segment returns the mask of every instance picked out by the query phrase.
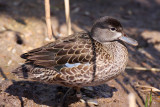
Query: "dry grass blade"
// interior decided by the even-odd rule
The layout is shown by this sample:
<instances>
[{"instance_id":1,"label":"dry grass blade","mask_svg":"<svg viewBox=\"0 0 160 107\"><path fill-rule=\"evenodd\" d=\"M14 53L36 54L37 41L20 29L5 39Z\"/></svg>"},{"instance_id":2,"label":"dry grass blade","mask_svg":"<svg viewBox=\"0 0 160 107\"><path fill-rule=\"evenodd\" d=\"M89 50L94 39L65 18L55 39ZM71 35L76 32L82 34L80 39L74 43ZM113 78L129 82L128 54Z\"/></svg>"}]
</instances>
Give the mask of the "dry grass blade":
<instances>
[{"instance_id":1,"label":"dry grass blade","mask_svg":"<svg viewBox=\"0 0 160 107\"><path fill-rule=\"evenodd\" d=\"M65 4L65 12L66 18L67 28L67 32L69 36L72 32L71 29L71 24L70 13L70 9L69 0L64 0Z\"/></svg>"},{"instance_id":2,"label":"dry grass blade","mask_svg":"<svg viewBox=\"0 0 160 107\"><path fill-rule=\"evenodd\" d=\"M160 69L158 68L152 68L148 69L150 68L140 67L126 67L126 69L141 70L142 71L153 71L160 72Z\"/></svg>"},{"instance_id":3,"label":"dry grass blade","mask_svg":"<svg viewBox=\"0 0 160 107\"><path fill-rule=\"evenodd\" d=\"M45 12L46 18L47 30L49 38L50 39L52 39L52 29L51 25L50 12L50 0L45 0Z\"/></svg>"},{"instance_id":4,"label":"dry grass blade","mask_svg":"<svg viewBox=\"0 0 160 107\"><path fill-rule=\"evenodd\" d=\"M151 95L153 95L152 92L153 94L154 92L154 96L157 96L153 98L156 100L154 101L160 102L160 90L154 87L142 85L136 84L135 87L139 89L140 89L141 92L145 92L146 95L146 92L150 92L150 102L150 106L152 102L152 96ZM149 95L148 97L147 95L146 98L147 99L146 102L148 99ZM147 103L147 104L148 104L149 103Z\"/></svg>"},{"instance_id":5,"label":"dry grass blade","mask_svg":"<svg viewBox=\"0 0 160 107\"><path fill-rule=\"evenodd\" d=\"M137 84L137 85L134 86L144 92L150 92L152 89L152 92L160 92L160 90L154 87L142 85Z\"/></svg>"}]
</instances>

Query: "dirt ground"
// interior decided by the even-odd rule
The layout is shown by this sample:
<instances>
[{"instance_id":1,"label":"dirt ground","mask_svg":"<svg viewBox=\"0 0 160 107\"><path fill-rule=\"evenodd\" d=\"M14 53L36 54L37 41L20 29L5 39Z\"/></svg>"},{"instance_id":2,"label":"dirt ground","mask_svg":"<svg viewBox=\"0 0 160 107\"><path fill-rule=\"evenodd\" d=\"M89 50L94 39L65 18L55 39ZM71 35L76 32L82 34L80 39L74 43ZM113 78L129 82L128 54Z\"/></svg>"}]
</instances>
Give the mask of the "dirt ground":
<instances>
[{"instance_id":1,"label":"dirt ground","mask_svg":"<svg viewBox=\"0 0 160 107\"><path fill-rule=\"evenodd\" d=\"M0 0L0 107L46 107L51 106L56 107L59 103L64 94L67 90L67 88L54 85L45 84L37 82L20 80L11 74L11 71L17 67L24 62L19 56L23 53L35 48L36 48L55 40L55 38L59 38L66 36L67 29L66 31L64 8L64 0L51 0L51 6L52 24L55 37L54 39L48 40L45 22L44 4L44 0ZM123 26L126 33L135 39L139 42L139 46L136 47L128 46L129 55L129 59L128 66L131 67L160 68L160 0L91 0L70 0L71 15L72 25L72 32L78 32L84 30L90 30L94 20L102 16L106 16L106 15L114 17L120 20ZM97 100L99 104L98 107L128 107L129 105L128 97L129 93L133 93L136 97L136 101L137 107L144 107L146 99L147 94L149 93L140 91L136 86L136 84L151 86L160 89L160 72L150 71L146 71L126 69L125 73L119 76L115 79L110 81L103 85L92 87L93 92L87 92L82 90L83 94L86 94L94 98L92 100ZM65 101L64 106L75 107L85 107L87 106L94 107L94 105L85 103L78 101L74 95L69 95ZM152 107L160 107L160 93L156 93L159 95L153 95ZM69 94L73 94L72 90Z\"/></svg>"}]
</instances>

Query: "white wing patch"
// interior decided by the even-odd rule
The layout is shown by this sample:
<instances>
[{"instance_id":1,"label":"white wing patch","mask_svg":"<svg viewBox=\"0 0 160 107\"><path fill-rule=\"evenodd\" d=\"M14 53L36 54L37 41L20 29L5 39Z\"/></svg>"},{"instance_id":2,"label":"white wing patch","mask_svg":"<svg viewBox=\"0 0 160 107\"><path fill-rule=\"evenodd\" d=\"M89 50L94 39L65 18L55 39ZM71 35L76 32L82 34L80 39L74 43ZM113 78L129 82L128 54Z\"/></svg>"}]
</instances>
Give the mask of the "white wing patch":
<instances>
[{"instance_id":1,"label":"white wing patch","mask_svg":"<svg viewBox=\"0 0 160 107\"><path fill-rule=\"evenodd\" d=\"M81 63L76 63L72 64L66 63L65 66L69 68L75 67L79 65L81 65Z\"/></svg>"},{"instance_id":2,"label":"white wing patch","mask_svg":"<svg viewBox=\"0 0 160 107\"><path fill-rule=\"evenodd\" d=\"M82 64L83 63L76 63L72 64L66 63L65 66L69 68L76 67ZM89 65L89 63L85 63L87 64L83 64L85 65Z\"/></svg>"}]
</instances>

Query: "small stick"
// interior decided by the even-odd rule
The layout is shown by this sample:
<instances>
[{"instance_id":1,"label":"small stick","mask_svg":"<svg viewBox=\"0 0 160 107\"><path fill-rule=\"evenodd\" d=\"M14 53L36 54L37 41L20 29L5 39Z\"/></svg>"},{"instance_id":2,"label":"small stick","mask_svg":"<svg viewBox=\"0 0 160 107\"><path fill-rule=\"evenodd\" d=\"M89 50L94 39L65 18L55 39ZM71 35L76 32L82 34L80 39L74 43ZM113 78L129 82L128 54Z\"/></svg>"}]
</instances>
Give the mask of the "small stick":
<instances>
[{"instance_id":1,"label":"small stick","mask_svg":"<svg viewBox=\"0 0 160 107\"><path fill-rule=\"evenodd\" d=\"M129 102L129 107L136 107L136 98L134 94L132 93L131 92L128 96Z\"/></svg>"},{"instance_id":2,"label":"small stick","mask_svg":"<svg viewBox=\"0 0 160 107\"><path fill-rule=\"evenodd\" d=\"M138 84L134 86L138 88L142 90L140 91L146 92L150 92L152 89L152 92L160 92L160 90L156 88L151 86L141 85Z\"/></svg>"},{"instance_id":3,"label":"small stick","mask_svg":"<svg viewBox=\"0 0 160 107\"><path fill-rule=\"evenodd\" d=\"M64 0L65 4L65 14L66 18L67 30L68 35L72 34L71 33L71 24L70 13L70 9L69 0Z\"/></svg>"},{"instance_id":4,"label":"small stick","mask_svg":"<svg viewBox=\"0 0 160 107\"><path fill-rule=\"evenodd\" d=\"M148 71L146 70L151 71L153 71L160 72L160 69L158 68L152 68L148 69L150 68L140 67L126 67L126 69L131 69L135 70Z\"/></svg>"},{"instance_id":5,"label":"small stick","mask_svg":"<svg viewBox=\"0 0 160 107\"><path fill-rule=\"evenodd\" d=\"M45 14L46 18L47 30L49 39L52 39L52 32L53 34L51 25L50 12L50 0L45 0Z\"/></svg>"}]
</instances>

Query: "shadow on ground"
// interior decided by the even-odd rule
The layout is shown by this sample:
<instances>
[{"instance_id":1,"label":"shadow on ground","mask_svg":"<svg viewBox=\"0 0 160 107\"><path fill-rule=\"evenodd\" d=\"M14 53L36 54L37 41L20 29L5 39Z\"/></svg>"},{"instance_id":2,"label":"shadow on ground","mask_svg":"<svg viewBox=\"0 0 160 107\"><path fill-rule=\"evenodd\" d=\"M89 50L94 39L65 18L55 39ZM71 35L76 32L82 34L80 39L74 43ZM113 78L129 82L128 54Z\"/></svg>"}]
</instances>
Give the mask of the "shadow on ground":
<instances>
[{"instance_id":1,"label":"shadow on ground","mask_svg":"<svg viewBox=\"0 0 160 107\"><path fill-rule=\"evenodd\" d=\"M21 105L24 106L24 102L22 99L22 97L33 100L35 103L50 106L57 106L60 104L64 94L65 94L68 89L69 88L53 85L45 84L37 82L21 81L15 82L17 81L13 81L13 84L8 87L5 91L11 95L18 96L18 97L21 101ZM81 90L83 95L88 96L86 97L92 98L92 99L96 97L101 98L110 98L113 96L113 92L117 91L117 89L113 87L109 87L108 85L99 85L101 86L92 87L93 89L93 91L91 91L84 89ZM66 107L72 103L74 103L78 101L77 97L75 95L75 91L73 90L71 90L67 96L65 100L64 104Z\"/></svg>"}]
</instances>

